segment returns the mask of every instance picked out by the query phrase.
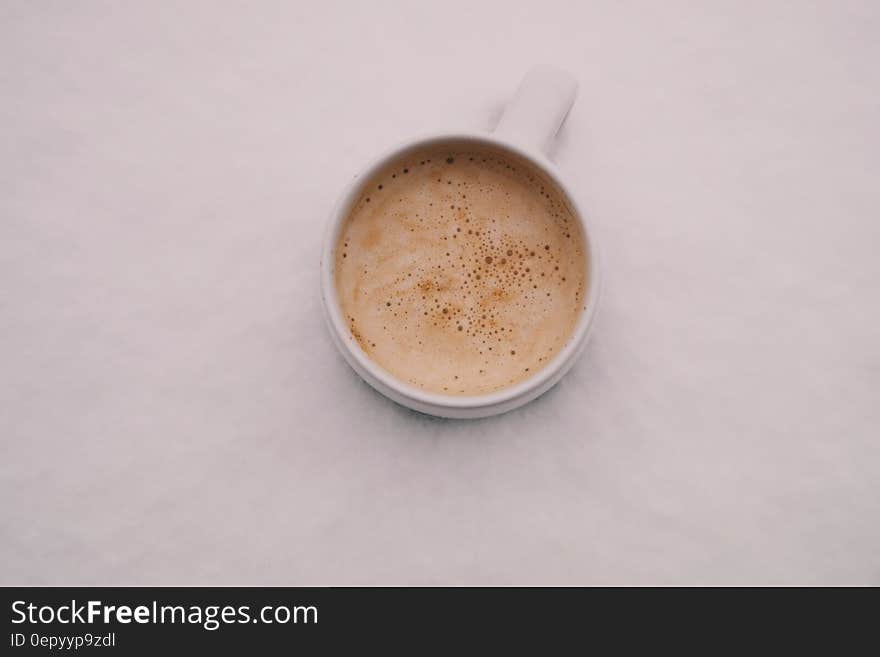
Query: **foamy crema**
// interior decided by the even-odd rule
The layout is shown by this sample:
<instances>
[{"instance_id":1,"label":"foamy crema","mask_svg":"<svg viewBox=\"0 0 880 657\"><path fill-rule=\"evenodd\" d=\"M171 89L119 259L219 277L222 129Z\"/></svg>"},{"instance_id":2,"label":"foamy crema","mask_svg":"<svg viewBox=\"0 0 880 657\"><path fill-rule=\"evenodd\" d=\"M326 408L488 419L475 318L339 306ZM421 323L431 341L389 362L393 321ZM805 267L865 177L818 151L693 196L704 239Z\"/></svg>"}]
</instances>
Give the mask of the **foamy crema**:
<instances>
[{"instance_id":1,"label":"foamy crema","mask_svg":"<svg viewBox=\"0 0 880 657\"><path fill-rule=\"evenodd\" d=\"M584 307L587 269L584 236L559 190L527 165L492 150L431 149L402 156L364 185L343 226L335 251L335 281L341 309L352 335L369 357L397 378L425 390L443 394L478 395L508 387L539 372L568 341Z\"/></svg>"}]
</instances>

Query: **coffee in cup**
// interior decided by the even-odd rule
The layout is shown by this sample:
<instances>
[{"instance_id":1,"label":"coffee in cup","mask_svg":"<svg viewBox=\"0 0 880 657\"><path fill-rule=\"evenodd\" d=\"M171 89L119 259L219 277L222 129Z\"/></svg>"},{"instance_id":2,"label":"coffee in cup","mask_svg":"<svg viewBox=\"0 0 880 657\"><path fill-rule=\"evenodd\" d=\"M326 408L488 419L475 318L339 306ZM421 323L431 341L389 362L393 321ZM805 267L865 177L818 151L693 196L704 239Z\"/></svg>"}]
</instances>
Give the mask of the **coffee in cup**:
<instances>
[{"instance_id":1,"label":"coffee in cup","mask_svg":"<svg viewBox=\"0 0 880 657\"><path fill-rule=\"evenodd\" d=\"M448 395L480 395L501 390L535 375L566 345L585 307L588 263L584 236L564 193L536 168L509 152L487 146L452 142L406 152L389 162L362 185L341 228L334 253L334 279L341 312L353 338L370 359L398 379L426 391Z\"/></svg>"}]
</instances>

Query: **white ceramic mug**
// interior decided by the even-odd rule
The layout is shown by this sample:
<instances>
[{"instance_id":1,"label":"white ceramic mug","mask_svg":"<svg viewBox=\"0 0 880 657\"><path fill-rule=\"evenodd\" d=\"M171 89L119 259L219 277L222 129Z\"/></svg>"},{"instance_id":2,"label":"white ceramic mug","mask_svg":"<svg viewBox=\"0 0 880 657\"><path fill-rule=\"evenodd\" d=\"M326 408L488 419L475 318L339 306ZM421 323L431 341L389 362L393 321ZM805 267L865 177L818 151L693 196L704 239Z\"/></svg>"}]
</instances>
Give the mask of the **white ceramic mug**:
<instances>
[{"instance_id":1,"label":"white ceramic mug","mask_svg":"<svg viewBox=\"0 0 880 657\"><path fill-rule=\"evenodd\" d=\"M407 141L376 158L345 189L332 214L323 247L321 263L322 298L328 324L335 343L347 362L371 386L397 403L423 413L450 418L479 418L505 412L531 401L552 387L570 368L583 350L595 318L600 292L599 258L593 234L570 186L547 158L546 153L575 99L578 85L567 73L553 69L535 69L526 76L493 133L441 133ZM426 391L399 380L370 359L354 339L341 312L335 284L334 264L337 241L350 209L361 193L363 185L392 160L413 151L450 142L487 146L524 161L552 181L564 196L576 220L580 222L585 241L587 265L587 287L582 314L567 343L551 361L529 378L492 393L470 396L446 395Z\"/></svg>"}]
</instances>

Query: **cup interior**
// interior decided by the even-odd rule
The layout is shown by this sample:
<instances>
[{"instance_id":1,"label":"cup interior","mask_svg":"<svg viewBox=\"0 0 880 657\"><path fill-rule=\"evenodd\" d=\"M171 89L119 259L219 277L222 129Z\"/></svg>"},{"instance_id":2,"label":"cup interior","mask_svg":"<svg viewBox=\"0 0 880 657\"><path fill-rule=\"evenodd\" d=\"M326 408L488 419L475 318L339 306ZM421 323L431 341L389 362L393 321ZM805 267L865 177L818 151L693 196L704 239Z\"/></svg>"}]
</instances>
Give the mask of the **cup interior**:
<instances>
[{"instance_id":1,"label":"cup interior","mask_svg":"<svg viewBox=\"0 0 880 657\"><path fill-rule=\"evenodd\" d=\"M430 137L409 142L391 150L375 160L348 186L334 210L325 240L322 256L322 291L325 310L334 340L349 364L370 384L384 394L419 410L446 409L468 409L504 405L548 387L570 366L585 342L598 302L599 280L598 254L589 229L570 187L563 180L553 164L540 154L527 152L516 146L496 139L489 135L454 134ZM555 192L555 197L563 202L579 227L584 244L586 282L580 316L566 343L554 356L532 375L511 385L492 392L471 395L443 394L423 389L398 378L375 362L361 347L344 319L335 280L336 251L340 235L353 206L361 196L366 186L381 176L402 159L413 153L445 147L451 151L466 150L494 154L525 169Z\"/></svg>"}]
</instances>

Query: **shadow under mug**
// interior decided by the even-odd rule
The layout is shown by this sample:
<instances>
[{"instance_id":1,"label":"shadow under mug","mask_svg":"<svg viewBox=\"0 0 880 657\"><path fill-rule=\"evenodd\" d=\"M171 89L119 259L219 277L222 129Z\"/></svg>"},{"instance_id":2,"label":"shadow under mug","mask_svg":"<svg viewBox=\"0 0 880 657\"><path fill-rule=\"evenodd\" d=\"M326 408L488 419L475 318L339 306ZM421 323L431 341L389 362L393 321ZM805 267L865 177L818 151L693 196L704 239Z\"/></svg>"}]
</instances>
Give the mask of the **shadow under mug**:
<instances>
[{"instance_id":1,"label":"shadow under mug","mask_svg":"<svg viewBox=\"0 0 880 657\"><path fill-rule=\"evenodd\" d=\"M335 344L349 365L370 385L393 401L420 412L448 418L479 418L506 412L533 400L551 388L572 366L584 349L595 319L600 293L600 263L594 236L570 186L547 157L547 153L576 96L577 84L567 73L554 69L534 69L525 76L514 98L506 108L494 133L440 133L406 141L377 157L346 187L332 213L322 249L321 270L322 299L327 322ZM568 205L584 236L587 278L583 309L576 325L565 345L548 363L529 378L491 393L470 396L438 394L421 389L400 380L370 359L354 338L341 312L335 282L335 252L339 236L351 208L368 182L389 163L411 152L444 145L472 147L498 151L502 156L521 161L551 182Z\"/></svg>"}]
</instances>

